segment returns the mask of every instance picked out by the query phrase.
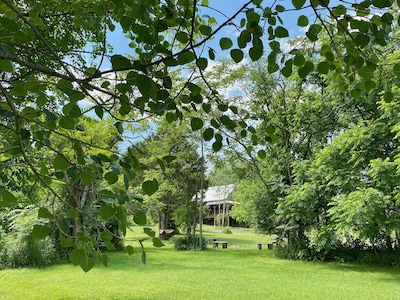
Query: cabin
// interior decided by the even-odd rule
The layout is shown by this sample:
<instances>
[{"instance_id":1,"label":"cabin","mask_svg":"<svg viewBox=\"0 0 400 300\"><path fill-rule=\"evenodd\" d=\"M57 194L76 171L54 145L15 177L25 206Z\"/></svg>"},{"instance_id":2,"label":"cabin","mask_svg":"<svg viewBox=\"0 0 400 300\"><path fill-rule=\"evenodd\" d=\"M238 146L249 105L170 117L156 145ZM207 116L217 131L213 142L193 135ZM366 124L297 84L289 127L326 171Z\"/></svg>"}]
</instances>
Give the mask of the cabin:
<instances>
[{"instance_id":1,"label":"cabin","mask_svg":"<svg viewBox=\"0 0 400 300\"><path fill-rule=\"evenodd\" d=\"M204 216L204 223L216 226L234 226L235 220L230 217L230 212L234 204L233 194L235 190L235 184L230 184L228 185L217 186L209 187L205 192L203 198L203 204L209 206L209 213Z\"/></svg>"}]
</instances>

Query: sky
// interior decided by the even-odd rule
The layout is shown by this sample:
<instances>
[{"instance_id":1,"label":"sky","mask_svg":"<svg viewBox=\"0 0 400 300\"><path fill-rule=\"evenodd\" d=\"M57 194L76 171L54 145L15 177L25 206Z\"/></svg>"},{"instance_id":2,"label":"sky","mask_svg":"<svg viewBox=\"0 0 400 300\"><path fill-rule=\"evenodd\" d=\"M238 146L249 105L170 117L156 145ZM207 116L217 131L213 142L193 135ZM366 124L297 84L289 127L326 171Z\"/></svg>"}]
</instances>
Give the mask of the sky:
<instances>
[{"instance_id":1,"label":"sky","mask_svg":"<svg viewBox=\"0 0 400 300\"><path fill-rule=\"evenodd\" d=\"M218 23L219 24L223 23L227 17L233 16L248 0L209 0L209 8L201 7L200 10L200 14L206 14L215 17ZM120 54L125 55L131 53L133 51L129 46L129 41L124 36L120 27L117 27L115 31L109 33L109 38L108 40L113 47L115 54ZM293 37L304 33L304 29L297 27L297 17L300 13L288 11L281 14L281 18L284 20L284 25L289 31L290 36ZM229 28L222 29L221 33L213 40L209 41L207 45L217 51L217 57L222 58L229 55L229 51L221 52L219 45L219 39L224 36L228 36L234 41L238 33L231 27ZM277 0L275 5L279 4L284 6L288 9L293 7L290 0ZM239 23L244 14L240 14L235 20L235 23ZM311 11L304 11L300 14L310 15ZM270 0L264 0L265 3L274 3Z\"/></svg>"}]
</instances>

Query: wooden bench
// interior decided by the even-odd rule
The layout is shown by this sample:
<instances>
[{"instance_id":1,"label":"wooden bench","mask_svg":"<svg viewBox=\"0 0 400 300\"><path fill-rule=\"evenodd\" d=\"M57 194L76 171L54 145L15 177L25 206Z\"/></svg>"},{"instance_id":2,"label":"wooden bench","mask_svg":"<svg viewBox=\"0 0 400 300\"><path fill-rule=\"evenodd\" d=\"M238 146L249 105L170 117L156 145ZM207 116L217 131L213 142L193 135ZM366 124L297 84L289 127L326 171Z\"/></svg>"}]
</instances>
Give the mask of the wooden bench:
<instances>
[{"instance_id":1,"label":"wooden bench","mask_svg":"<svg viewBox=\"0 0 400 300\"><path fill-rule=\"evenodd\" d=\"M175 230L171 229L162 229L161 231L160 229L159 236L161 240L168 240L173 236L175 235Z\"/></svg>"},{"instance_id":2,"label":"wooden bench","mask_svg":"<svg viewBox=\"0 0 400 300\"><path fill-rule=\"evenodd\" d=\"M214 241L213 244L213 248L218 248L219 244L221 244L223 249L229 248L228 247L228 242L226 241Z\"/></svg>"},{"instance_id":3,"label":"wooden bench","mask_svg":"<svg viewBox=\"0 0 400 300\"><path fill-rule=\"evenodd\" d=\"M214 241L218 241L217 240L216 238L209 238L206 240L208 245L209 244L210 244L214 242Z\"/></svg>"}]
</instances>

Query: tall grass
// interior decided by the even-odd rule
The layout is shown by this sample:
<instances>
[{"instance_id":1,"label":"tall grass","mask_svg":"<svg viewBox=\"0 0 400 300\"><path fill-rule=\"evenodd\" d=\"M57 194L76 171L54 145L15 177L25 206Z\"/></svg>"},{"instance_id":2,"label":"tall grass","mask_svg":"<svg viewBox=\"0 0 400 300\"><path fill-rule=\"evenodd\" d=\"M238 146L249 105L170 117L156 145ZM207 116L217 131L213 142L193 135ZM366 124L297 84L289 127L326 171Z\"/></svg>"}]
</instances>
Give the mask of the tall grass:
<instances>
[{"instance_id":1,"label":"tall grass","mask_svg":"<svg viewBox=\"0 0 400 300\"><path fill-rule=\"evenodd\" d=\"M185 252L175 251L172 247L172 242L167 242L165 248L153 248L150 242L146 242L147 265L141 263L139 246L137 254L129 257L124 253L110 253L110 267L97 266L87 274L77 267L68 264L39 269L6 270L0 272L0 299L336 299L400 299L400 270L396 269L372 267L334 263L318 263L282 260L275 257L273 251L265 250L257 250L256 244L270 242L271 238L257 235L248 229L232 229L232 234L215 233L213 227L206 227L205 237L222 239L229 242L229 249L214 249L210 247L204 252ZM135 231L133 237L141 236Z\"/></svg>"}]
</instances>

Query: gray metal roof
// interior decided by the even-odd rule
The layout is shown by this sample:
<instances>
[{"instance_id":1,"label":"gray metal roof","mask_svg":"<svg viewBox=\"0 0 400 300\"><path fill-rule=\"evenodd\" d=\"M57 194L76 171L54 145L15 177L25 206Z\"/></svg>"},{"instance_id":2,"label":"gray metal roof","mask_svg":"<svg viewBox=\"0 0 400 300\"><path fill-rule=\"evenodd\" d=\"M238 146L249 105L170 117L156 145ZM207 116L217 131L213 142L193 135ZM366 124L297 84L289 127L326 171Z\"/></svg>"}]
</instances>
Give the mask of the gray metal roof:
<instances>
[{"instance_id":1,"label":"gray metal roof","mask_svg":"<svg viewBox=\"0 0 400 300\"><path fill-rule=\"evenodd\" d=\"M232 204L233 200L232 193L233 193L235 189L235 185L234 184L231 184L227 185L210 187L206 190L203 201L208 204L216 204L222 202L231 202Z\"/></svg>"}]
</instances>

